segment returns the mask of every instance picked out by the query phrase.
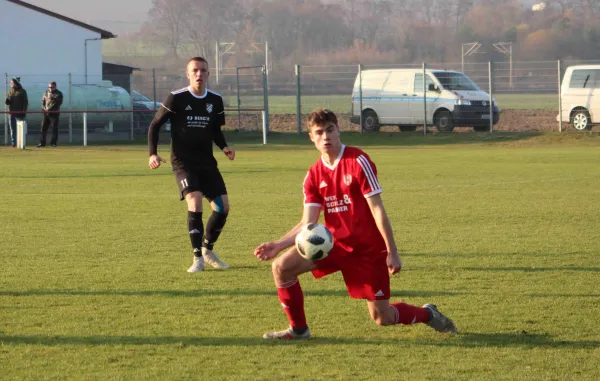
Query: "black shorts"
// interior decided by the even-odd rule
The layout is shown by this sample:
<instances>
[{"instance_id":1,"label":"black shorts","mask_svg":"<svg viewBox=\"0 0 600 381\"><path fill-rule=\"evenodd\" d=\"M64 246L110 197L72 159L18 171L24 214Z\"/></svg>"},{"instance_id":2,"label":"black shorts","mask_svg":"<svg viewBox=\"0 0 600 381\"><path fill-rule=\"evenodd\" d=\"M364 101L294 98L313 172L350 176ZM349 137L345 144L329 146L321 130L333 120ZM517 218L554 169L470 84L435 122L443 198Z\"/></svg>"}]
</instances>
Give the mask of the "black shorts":
<instances>
[{"instance_id":1,"label":"black shorts","mask_svg":"<svg viewBox=\"0 0 600 381\"><path fill-rule=\"evenodd\" d=\"M226 187L222 176L218 168L214 167L215 168L199 168L191 170L188 168L182 168L174 169L176 180L180 194L180 200L184 200L186 195L189 193L197 191L201 192L210 202L219 196L228 194L227 193Z\"/></svg>"}]
</instances>

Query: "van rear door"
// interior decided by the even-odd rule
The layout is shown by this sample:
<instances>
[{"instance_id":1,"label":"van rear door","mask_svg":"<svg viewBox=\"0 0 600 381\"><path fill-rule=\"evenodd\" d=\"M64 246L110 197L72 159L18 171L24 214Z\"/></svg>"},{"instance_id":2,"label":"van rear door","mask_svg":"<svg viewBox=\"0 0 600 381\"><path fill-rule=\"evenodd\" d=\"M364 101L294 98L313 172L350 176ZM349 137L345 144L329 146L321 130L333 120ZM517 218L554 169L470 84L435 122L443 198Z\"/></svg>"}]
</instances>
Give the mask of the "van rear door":
<instances>
[{"instance_id":1,"label":"van rear door","mask_svg":"<svg viewBox=\"0 0 600 381\"><path fill-rule=\"evenodd\" d=\"M384 85L382 93L378 112L380 124L395 125L410 124L409 113L409 96L411 81L410 81L412 73L403 71L390 71L390 75Z\"/></svg>"},{"instance_id":2,"label":"van rear door","mask_svg":"<svg viewBox=\"0 0 600 381\"><path fill-rule=\"evenodd\" d=\"M570 109L577 106L584 107L589 110L592 118L592 122L596 123L600 121L600 69L574 69L572 73L568 89L567 88L566 94L563 94L563 98Z\"/></svg>"}]
</instances>

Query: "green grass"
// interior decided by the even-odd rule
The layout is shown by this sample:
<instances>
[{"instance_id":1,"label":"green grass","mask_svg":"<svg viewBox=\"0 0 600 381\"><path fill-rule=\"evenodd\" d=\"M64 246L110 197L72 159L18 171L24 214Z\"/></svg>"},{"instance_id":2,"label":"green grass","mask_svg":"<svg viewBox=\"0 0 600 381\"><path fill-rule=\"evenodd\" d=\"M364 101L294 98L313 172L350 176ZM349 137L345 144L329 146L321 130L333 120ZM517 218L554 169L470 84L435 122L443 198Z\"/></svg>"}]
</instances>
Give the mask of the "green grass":
<instances>
[{"instance_id":1,"label":"green grass","mask_svg":"<svg viewBox=\"0 0 600 381\"><path fill-rule=\"evenodd\" d=\"M170 169L148 170L144 145L124 145L18 150L0 147L0 173L2 274L0 278L0 367L3 379L316 380L589 380L600 378L599 286L600 226L600 136L596 134L453 134L422 137L417 134L376 134L365 136L344 134L345 142L365 148L377 164L385 202L404 261L404 271L392 279L393 299L419 305L431 301L454 319L462 333L455 337L439 334L423 325L379 327L370 321L364 302L348 299L339 274L317 281L307 274L300 278L306 295L306 309L314 338L308 342L272 343L261 339L263 332L286 327L267 264L256 261L251 252L258 243L280 236L300 217L302 197L301 183L307 168L318 156L304 136L273 134L266 148L256 134L228 135L239 151L234 163L219 158L233 208L217 249L233 268L192 275L185 272L192 260L187 236L185 204L180 203Z\"/></svg>"},{"instance_id":2,"label":"green grass","mask_svg":"<svg viewBox=\"0 0 600 381\"><path fill-rule=\"evenodd\" d=\"M541 109L548 110L558 110L558 94L512 94L500 93L493 96L502 110L514 109L521 110ZM302 112L307 113L318 107L326 107L335 110L339 113L350 113L351 103L351 97L349 93L348 95L301 95L301 102ZM296 95L291 95L287 96L269 95L269 108L270 114L296 114ZM241 95L241 107L263 107L263 96L249 96ZM225 96L228 107L233 108L237 107L237 96Z\"/></svg>"}]
</instances>

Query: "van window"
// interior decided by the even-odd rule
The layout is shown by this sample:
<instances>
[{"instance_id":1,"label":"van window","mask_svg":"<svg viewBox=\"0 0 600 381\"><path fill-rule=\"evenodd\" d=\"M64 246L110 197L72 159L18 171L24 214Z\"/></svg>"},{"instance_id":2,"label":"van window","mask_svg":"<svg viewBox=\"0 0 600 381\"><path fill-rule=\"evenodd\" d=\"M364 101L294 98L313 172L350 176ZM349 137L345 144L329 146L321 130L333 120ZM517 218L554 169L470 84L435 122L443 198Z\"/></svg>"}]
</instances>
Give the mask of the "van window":
<instances>
[{"instance_id":1,"label":"van window","mask_svg":"<svg viewBox=\"0 0 600 381\"><path fill-rule=\"evenodd\" d=\"M480 91L477 85L468 77L462 73L456 72L433 72L434 75L442 85L444 89L449 90L461 90L476 91Z\"/></svg>"},{"instance_id":2,"label":"van window","mask_svg":"<svg viewBox=\"0 0 600 381\"><path fill-rule=\"evenodd\" d=\"M578 70L573 70L569 86L571 88L593 88L600 87L600 70L588 69L582 69Z\"/></svg>"},{"instance_id":3,"label":"van window","mask_svg":"<svg viewBox=\"0 0 600 381\"><path fill-rule=\"evenodd\" d=\"M423 92L423 74L419 73L415 74L414 91L415 92ZM426 78L427 88L428 88L430 84L435 84L435 83L428 74L427 76L426 74Z\"/></svg>"}]
</instances>

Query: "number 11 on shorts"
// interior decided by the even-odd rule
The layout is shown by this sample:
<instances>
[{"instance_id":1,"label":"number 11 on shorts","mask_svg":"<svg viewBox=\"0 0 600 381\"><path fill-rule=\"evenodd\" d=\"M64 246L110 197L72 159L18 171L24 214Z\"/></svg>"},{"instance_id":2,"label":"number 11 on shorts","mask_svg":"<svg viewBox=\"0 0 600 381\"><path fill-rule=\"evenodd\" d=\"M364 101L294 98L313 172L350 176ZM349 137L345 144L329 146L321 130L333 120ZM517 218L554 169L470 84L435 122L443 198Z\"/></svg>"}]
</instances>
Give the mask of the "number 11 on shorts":
<instances>
[{"instance_id":1,"label":"number 11 on shorts","mask_svg":"<svg viewBox=\"0 0 600 381\"><path fill-rule=\"evenodd\" d=\"M181 183L183 188L187 188L188 187L188 183L187 178L183 178L185 179L181 180Z\"/></svg>"}]
</instances>

